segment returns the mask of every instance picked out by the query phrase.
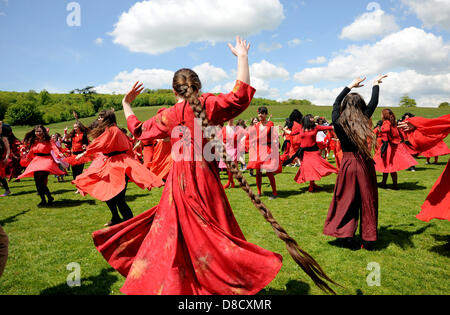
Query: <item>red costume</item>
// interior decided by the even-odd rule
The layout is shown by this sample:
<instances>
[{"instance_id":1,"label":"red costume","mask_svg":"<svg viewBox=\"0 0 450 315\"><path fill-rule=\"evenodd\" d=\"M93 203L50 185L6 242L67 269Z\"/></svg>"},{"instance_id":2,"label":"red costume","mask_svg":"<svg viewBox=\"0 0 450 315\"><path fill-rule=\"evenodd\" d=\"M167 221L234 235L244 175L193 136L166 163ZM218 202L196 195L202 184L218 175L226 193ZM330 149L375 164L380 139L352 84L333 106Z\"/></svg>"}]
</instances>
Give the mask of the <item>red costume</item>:
<instances>
[{"instance_id":1,"label":"red costume","mask_svg":"<svg viewBox=\"0 0 450 315\"><path fill-rule=\"evenodd\" d=\"M249 141L249 161L247 165L247 169L265 170L272 173L281 173L281 163L278 148L278 140L274 131L274 123L270 121L264 127L260 121L255 125L250 127L248 131ZM276 149L272 151L272 146ZM273 141L276 145L272 145Z\"/></svg>"},{"instance_id":2,"label":"red costume","mask_svg":"<svg viewBox=\"0 0 450 315\"><path fill-rule=\"evenodd\" d=\"M111 265L127 278L121 292L128 294L199 295L214 294L255 294L263 288L276 276L282 265L282 257L246 241L235 218L220 181L216 161L207 162L202 152L207 142L199 143L186 134L194 135L194 130L201 129L196 123L194 114L189 104L185 101L161 112L143 124L134 116L128 117L128 128L134 134L137 127L142 126L142 135L138 138L151 140L169 137L176 131L181 133L181 138L171 138L172 146L186 152L183 159L174 159L159 205L128 221L108 229L95 232L93 236L97 248ZM249 105L255 90L243 82L238 81L235 89L230 94L203 94L200 99L206 110L206 114L212 125L222 124L243 112Z\"/></svg>"},{"instance_id":3,"label":"red costume","mask_svg":"<svg viewBox=\"0 0 450 315\"><path fill-rule=\"evenodd\" d=\"M420 220L427 222L433 219L447 220L450 221L450 159L445 169L434 185L421 208L423 209L416 217ZM411 118L407 121L416 127L414 131L407 134L409 140L416 150L422 151L426 150L443 140L450 132L450 115L446 115L439 118L429 119L418 117Z\"/></svg>"},{"instance_id":4,"label":"red costume","mask_svg":"<svg viewBox=\"0 0 450 315\"><path fill-rule=\"evenodd\" d=\"M419 155L428 158L442 156L450 154L450 149L444 141L439 141L438 143L429 149L420 153Z\"/></svg>"},{"instance_id":5,"label":"red costume","mask_svg":"<svg viewBox=\"0 0 450 315\"><path fill-rule=\"evenodd\" d=\"M53 142L49 141L40 142L36 140L30 149L27 155L27 167L23 174L18 177L18 179L29 177L33 177L35 172L48 172L52 174L59 175L65 175L64 171L60 170L57 163L54 160L51 154L52 149L57 156L61 153Z\"/></svg>"},{"instance_id":6,"label":"red costume","mask_svg":"<svg viewBox=\"0 0 450 315\"><path fill-rule=\"evenodd\" d=\"M99 158L96 159L96 163L92 165L82 174L77 177L72 183L76 185L82 195L88 194L97 199L102 201L106 201L110 200L124 190L126 186L126 176L139 187L143 189L149 189L162 186L162 182L138 161L133 158L132 145L128 137L116 126L112 126L107 129L86 148L86 155L92 155L96 153L103 153L105 157L102 164Z\"/></svg>"},{"instance_id":7,"label":"red costume","mask_svg":"<svg viewBox=\"0 0 450 315\"><path fill-rule=\"evenodd\" d=\"M321 156L316 140L317 133L320 131L332 130L333 126L324 126L319 125L312 130L300 132L300 139L301 147L303 151L300 160L301 162L300 167L294 179L299 184L310 181L317 181L326 176L338 172L338 170Z\"/></svg>"},{"instance_id":8,"label":"red costume","mask_svg":"<svg viewBox=\"0 0 450 315\"><path fill-rule=\"evenodd\" d=\"M89 162L93 159L93 156L88 155L82 156L84 157L78 160L76 158L77 156L85 151L85 148L89 143L87 136L87 134L82 132L76 132L74 136L71 139L71 150L72 154L68 157L64 159L64 162L68 163L72 166L80 165L85 164Z\"/></svg>"},{"instance_id":9,"label":"red costume","mask_svg":"<svg viewBox=\"0 0 450 315\"><path fill-rule=\"evenodd\" d=\"M380 138L384 142L388 143L385 154L382 154L382 146L377 149L374 158L376 171L383 173L393 173L407 169L418 164L416 161L405 148L405 144L401 142L402 139L397 127L391 125L390 121L385 120L381 128Z\"/></svg>"},{"instance_id":10,"label":"red costume","mask_svg":"<svg viewBox=\"0 0 450 315\"><path fill-rule=\"evenodd\" d=\"M166 180L170 171L172 167L173 163L171 152L172 147L171 144L170 139L161 139L156 141L154 146L154 150L152 158L150 165L150 170L157 176L162 179Z\"/></svg>"}]
</instances>

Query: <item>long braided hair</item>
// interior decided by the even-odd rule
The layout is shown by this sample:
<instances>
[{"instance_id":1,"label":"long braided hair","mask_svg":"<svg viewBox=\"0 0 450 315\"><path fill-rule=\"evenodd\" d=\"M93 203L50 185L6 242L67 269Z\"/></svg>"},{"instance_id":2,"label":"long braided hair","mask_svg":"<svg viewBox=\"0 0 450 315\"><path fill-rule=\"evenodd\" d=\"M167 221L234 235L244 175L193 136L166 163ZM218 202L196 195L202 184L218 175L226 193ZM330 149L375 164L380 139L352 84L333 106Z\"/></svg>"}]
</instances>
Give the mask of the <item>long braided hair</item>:
<instances>
[{"instance_id":1,"label":"long braided hair","mask_svg":"<svg viewBox=\"0 0 450 315\"><path fill-rule=\"evenodd\" d=\"M221 152L223 161L225 161L228 169L233 175L239 183L241 187L248 195L254 205L271 225L277 236L286 243L287 250L294 260L314 282L321 290L334 294L336 293L331 289L326 281L338 285L326 275L319 264L307 252L302 249L292 237L290 237L280 224L276 221L271 212L256 194L252 190L250 186L235 162L231 161L223 147L223 143L221 143L222 149L218 151ZM201 119L202 129L208 128L209 123L205 109L199 99L199 95L201 88L201 83L197 74L193 71L189 69L181 69L176 72L173 79L173 89L177 94L189 103L196 117Z\"/></svg>"}]
</instances>

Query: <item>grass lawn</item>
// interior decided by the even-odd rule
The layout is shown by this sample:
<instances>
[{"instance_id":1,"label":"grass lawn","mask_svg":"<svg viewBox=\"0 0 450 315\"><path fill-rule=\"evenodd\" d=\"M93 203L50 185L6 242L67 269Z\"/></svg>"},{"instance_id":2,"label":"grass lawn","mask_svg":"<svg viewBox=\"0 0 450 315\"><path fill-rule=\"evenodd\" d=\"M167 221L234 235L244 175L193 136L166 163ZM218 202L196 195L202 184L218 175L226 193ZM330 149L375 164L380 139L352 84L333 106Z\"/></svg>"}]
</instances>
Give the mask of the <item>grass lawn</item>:
<instances>
[{"instance_id":1,"label":"grass lawn","mask_svg":"<svg viewBox=\"0 0 450 315\"><path fill-rule=\"evenodd\" d=\"M323 225L332 196L336 175L329 176L316 183L323 189L315 193L307 192L308 184L299 185L293 181L297 168L287 167L276 178L280 198L269 202L271 189L267 178L263 178L263 200L269 207L278 221L298 243L316 259L332 279L345 288L334 287L338 294L353 295L407 295L448 294L450 290L450 235L449 222L434 220L428 223L419 221L415 217L432 186L443 170L449 156L441 157L438 165L426 165L424 157L418 160L417 172L403 171L399 173L399 190L379 189L379 240L376 251L358 250L354 251L337 246L334 239L322 234ZM68 176L65 183L58 183L54 176L49 176L49 187L55 198L55 205L50 208L36 208L39 199L32 178L9 184L14 195L0 199L0 222L10 239L9 259L3 276L0 280L0 294L17 295L64 294L81 294L118 295L125 279L111 268L94 247L91 237L92 232L102 228L110 218L110 213L105 203L75 194L75 189ZM227 189L227 194L236 217L248 241L281 254L284 258L283 267L278 275L260 294L279 295L316 295L323 294L291 259L282 241L278 238L241 189ZM131 182L127 192L127 200L135 215L139 214L157 204L162 192L162 188L150 192L141 190ZM81 286L72 288L67 285L67 279L73 271L66 268L72 263L79 263L81 274ZM274 120L281 125L294 107L284 106L269 108ZM380 286L369 286L367 280L373 270L368 270L369 263L378 263L380 279ZM331 107L301 107L300 111L330 117ZM446 114L442 109L414 109L417 116L436 117ZM154 114L157 108L136 108L138 118L144 119ZM73 122L50 125L51 132L62 132L65 126L70 126ZM16 127L15 132L20 139L31 128L27 127ZM256 108L251 107L242 116L245 120L256 115ZM256 191L255 178L245 172L247 179ZM123 116L119 111L119 124L125 127ZM402 109L393 109L399 117L403 114ZM380 113L379 108L373 117L377 121ZM226 175L222 173L222 181L226 183ZM82 120L88 124L92 118Z\"/></svg>"}]
</instances>

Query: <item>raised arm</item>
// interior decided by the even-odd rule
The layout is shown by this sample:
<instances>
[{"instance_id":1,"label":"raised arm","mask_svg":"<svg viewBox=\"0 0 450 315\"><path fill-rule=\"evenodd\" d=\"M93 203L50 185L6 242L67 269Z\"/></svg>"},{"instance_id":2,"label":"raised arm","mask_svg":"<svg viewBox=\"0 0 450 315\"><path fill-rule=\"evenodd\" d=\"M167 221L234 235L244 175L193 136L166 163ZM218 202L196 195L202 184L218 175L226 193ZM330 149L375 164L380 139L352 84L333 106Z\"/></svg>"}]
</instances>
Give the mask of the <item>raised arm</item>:
<instances>
[{"instance_id":1,"label":"raised arm","mask_svg":"<svg viewBox=\"0 0 450 315\"><path fill-rule=\"evenodd\" d=\"M134 84L132 88L124 97L122 101L122 103L125 117L127 120L129 116L134 115L134 113L131 107L131 104L136 98L144 89L143 84L138 81Z\"/></svg>"},{"instance_id":2,"label":"raised arm","mask_svg":"<svg viewBox=\"0 0 450 315\"><path fill-rule=\"evenodd\" d=\"M380 76L376 78L373 84L372 92L372 96L367 108L367 109L364 114L369 118L372 116L378 105L379 99L379 93L380 89L379 85L381 84L383 79L387 77L387 75L380 75Z\"/></svg>"},{"instance_id":3,"label":"raised arm","mask_svg":"<svg viewBox=\"0 0 450 315\"><path fill-rule=\"evenodd\" d=\"M235 47L229 43L228 45L231 51L237 58L237 76L236 80L241 81L249 85L250 85L250 75L248 59L248 52L251 45L246 40L242 40L238 35L236 38L236 42Z\"/></svg>"}]
</instances>

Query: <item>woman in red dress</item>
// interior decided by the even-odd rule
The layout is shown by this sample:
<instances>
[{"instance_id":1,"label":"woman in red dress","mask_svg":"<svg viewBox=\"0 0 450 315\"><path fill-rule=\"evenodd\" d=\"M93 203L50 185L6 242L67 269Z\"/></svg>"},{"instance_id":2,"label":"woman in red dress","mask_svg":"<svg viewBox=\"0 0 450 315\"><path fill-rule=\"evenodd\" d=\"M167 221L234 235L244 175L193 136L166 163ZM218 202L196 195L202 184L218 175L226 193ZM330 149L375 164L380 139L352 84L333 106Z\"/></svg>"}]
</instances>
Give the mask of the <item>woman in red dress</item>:
<instances>
[{"instance_id":1,"label":"woman in red dress","mask_svg":"<svg viewBox=\"0 0 450 315\"><path fill-rule=\"evenodd\" d=\"M281 173L281 163L279 153L278 135L275 129L274 123L267 119L268 114L268 110L265 106L258 109L258 114L259 122L255 125L249 128L249 161L247 165L247 169L256 169L256 183L259 197L262 195L262 191L261 187L262 183L262 170L266 170L266 175L269 179L272 190L272 196L268 199L271 200L278 198L276 183L274 174Z\"/></svg>"},{"instance_id":2,"label":"woman in red dress","mask_svg":"<svg viewBox=\"0 0 450 315\"><path fill-rule=\"evenodd\" d=\"M313 192L320 188L314 183L324 177L334 173L336 174L338 170L321 156L316 140L317 134L320 131L326 131L333 130L333 126L316 125L313 116L309 114L304 117L302 124L303 128L300 134L300 148L297 154L300 159L300 167L294 179L299 184L301 184L309 181L310 185L308 191Z\"/></svg>"},{"instance_id":3,"label":"woman in red dress","mask_svg":"<svg viewBox=\"0 0 450 315\"><path fill-rule=\"evenodd\" d=\"M24 143L28 148L27 160L30 162L23 174L18 177L20 179L28 177L34 177L36 188L41 200L38 206L52 205L54 200L47 186L47 183L49 174L60 175L66 174L59 168L57 163L54 160L51 154L51 150L58 156L62 156L62 155L54 143L52 143L51 138L48 133L46 127L39 125L25 135Z\"/></svg>"},{"instance_id":4,"label":"woman in red dress","mask_svg":"<svg viewBox=\"0 0 450 315\"><path fill-rule=\"evenodd\" d=\"M104 116L100 124L90 132L90 136L94 139L82 154L81 152L76 158L81 160L85 155L89 156L97 153L101 153L105 156L102 163L98 157L93 164L85 172L80 175L72 182L77 188L83 196L90 194L93 198L106 202L112 214L112 220L105 225L111 226L133 218L133 213L127 204L125 199L126 189L128 181L132 181L142 189L149 189L162 186L162 182L134 157L132 150L132 143L125 133L117 127L116 121L116 117L113 111L107 111ZM118 213L117 207L122 215L121 219Z\"/></svg>"},{"instance_id":5,"label":"woman in red dress","mask_svg":"<svg viewBox=\"0 0 450 315\"><path fill-rule=\"evenodd\" d=\"M286 134L286 141L289 141L286 149L285 153L281 159L283 163L291 157L297 152L300 147L300 134L302 131L302 124L303 114L299 110L295 109L290 115L287 121L286 127L283 129ZM296 166L300 166L300 162L297 157L294 161Z\"/></svg>"},{"instance_id":6,"label":"woman in red dress","mask_svg":"<svg viewBox=\"0 0 450 315\"><path fill-rule=\"evenodd\" d=\"M450 114L438 118L430 119L419 117L413 117L404 122L399 125L406 133L413 148L419 151L425 151L432 147L447 137L450 132ZM422 221L428 222L433 219L446 220L450 221L450 159L443 172L435 183L421 208L421 212L415 217Z\"/></svg>"},{"instance_id":7,"label":"woman in red dress","mask_svg":"<svg viewBox=\"0 0 450 315\"><path fill-rule=\"evenodd\" d=\"M439 156L444 156L450 154L450 149L445 142L441 141L439 141L439 142L429 149L420 153L419 156L421 156L426 157L427 161L428 162L425 163L430 164L430 159L434 157L434 162L432 163L437 164L438 162Z\"/></svg>"},{"instance_id":8,"label":"woman in red dress","mask_svg":"<svg viewBox=\"0 0 450 315\"><path fill-rule=\"evenodd\" d=\"M376 171L383 173L382 181L379 185L379 187L385 188L389 173L390 174L393 182L393 189L397 191L398 176L397 172L408 169L418 164L416 160L410 155L406 149L397 126L395 115L390 109L383 109L382 114L382 119L383 123L381 127L381 132L380 137L382 141L382 145L376 152L374 158Z\"/></svg>"},{"instance_id":9,"label":"woman in red dress","mask_svg":"<svg viewBox=\"0 0 450 315\"><path fill-rule=\"evenodd\" d=\"M71 149L71 156L64 160L71 165L72 171L73 181L83 172L85 164L90 160L88 159L76 159L77 156L85 152L86 148L89 144L88 133L88 129L78 120L74 125L72 131L67 135L65 135L65 141L68 142Z\"/></svg>"},{"instance_id":10,"label":"woman in red dress","mask_svg":"<svg viewBox=\"0 0 450 315\"><path fill-rule=\"evenodd\" d=\"M136 83L123 100L124 110L129 129L140 139L156 139L171 136L174 158L173 166L170 172L159 204L129 221L105 230L95 232L93 236L97 248L111 265L127 278L121 291L127 294L202 295L256 294L276 276L282 265L282 257L246 241L234 216L220 181L216 160L207 161L206 156L201 153L209 141L194 131L203 130L210 124L219 125L243 112L249 105L255 91L249 84L249 71L247 55L249 45L238 37L236 47L230 47L238 59L237 84L231 93L215 95L207 93L199 96L201 85L199 78L191 69L181 69L174 74L173 87L179 102L173 107L163 111L144 123L140 122L134 114L130 104L144 88ZM322 280L324 276L319 265L308 255L308 262L299 254L298 261L322 288L329 288ZM235 163L231 163L234 175L262 208L262 202L251 191ZM291 255L297 249L295 241L291 240L288 244ZM268 211L271 222L276 222ZM283 237L289 236L284 232Z\"/></svg>"}]
</instances>

